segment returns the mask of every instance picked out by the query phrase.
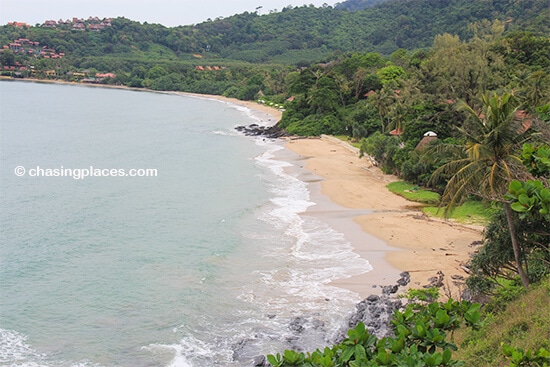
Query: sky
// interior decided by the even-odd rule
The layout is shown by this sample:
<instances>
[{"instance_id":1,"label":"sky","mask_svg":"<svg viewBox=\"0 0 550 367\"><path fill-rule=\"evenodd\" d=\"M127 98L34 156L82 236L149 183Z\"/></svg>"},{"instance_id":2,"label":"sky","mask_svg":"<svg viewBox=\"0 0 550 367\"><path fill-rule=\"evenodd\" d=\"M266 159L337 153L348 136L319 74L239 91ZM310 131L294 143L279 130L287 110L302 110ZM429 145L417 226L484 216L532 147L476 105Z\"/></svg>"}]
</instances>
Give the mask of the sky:
<instances>
[{"instance_id":1,"label":"sky","mask_svg":"<svg viewBox=\"0 0 550 367\"><path fill-rule=\"evenodd\" d=\"M159 23L168 27L196 24L219 17L226 17L245 12L254 12L259 6L258 14L262 15L274 10L280 11L285 7L290 6L314 5L318 8L324 4L333 6L338 1L328 0L0 0L0 26L12 21L25 22L31 25L40 24L47 20L71 19L75 17L86 19L90 16L102 18L122 16L135 21L153 23Z\"/></svg>"}]
</instances>

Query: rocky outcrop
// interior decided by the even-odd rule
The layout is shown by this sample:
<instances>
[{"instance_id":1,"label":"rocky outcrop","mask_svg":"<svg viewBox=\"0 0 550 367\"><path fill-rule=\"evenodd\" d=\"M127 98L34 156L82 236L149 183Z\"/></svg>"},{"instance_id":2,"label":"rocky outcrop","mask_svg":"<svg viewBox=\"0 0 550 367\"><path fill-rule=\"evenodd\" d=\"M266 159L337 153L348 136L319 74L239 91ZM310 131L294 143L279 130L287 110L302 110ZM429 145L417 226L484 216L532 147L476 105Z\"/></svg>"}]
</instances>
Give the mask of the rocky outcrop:
<instances>
[{"instance_id":1,"label":"rocky outcrop","mask_svg":"<svg viewBox=\"0 0 550 367\"><path fill-rule=\"evenodd\" d=\"M408 272L402 272L395 285L380 286L382 290L381 295L371 295L356 305L356 309L349 317L339 333L331 339L327 339L327 346L339 343L346 338L348 330L356 327L359 322L363 322L371 334L379 338L386 336L392 335L391 323L391 319L396 309L400 309L405 306L398 297L397 293L400 287L406 286L410 281L410 276ZM313 316L300 316L289 321L288 330L290 334L286 336L286 343L289 349L300 351L304 349L300 341L307 338L307 333L326 333L324 322ZM268 367L270 365L264 356L255 356L250 354L253 348L249 348L255 343L255 338L242 340L240 343L233 344L234 356L234 360L241 361L250 361L250 366L261 367Z\"/></svg>"},{"instance_id":2,"label":"rocky outcrop","mask_svg":"<svg viewBox=\"0 0 550 367\"><path fill-rule=\"evenodd\" d=\"M407 285L410 281L410 276L408 272L402 272L395 285L382 286L382 295L372 295L357 304L355 312L348 318L348 322L339 339L334 342L339 342L345 338L348 329L355 328L359 322L363 322L371 334L381 338L392 334L391 325L391 319L395 311L404 307L402 300L398 298L397 294L399 287Z\"/></svg>"},{"instance_id":3,"label":"rocky outcrop","mask_svg":"<svg viewBox=\"0 0 550 367\"><path fill-rule=\"evenodd\" d=\"M280 128L276 126L261 126L256 124L252 124L247 126L237 126L235 129L240 132L247 136L260 136L272 139L288 136L287 132Z\"/></svg>"}]
</instances>

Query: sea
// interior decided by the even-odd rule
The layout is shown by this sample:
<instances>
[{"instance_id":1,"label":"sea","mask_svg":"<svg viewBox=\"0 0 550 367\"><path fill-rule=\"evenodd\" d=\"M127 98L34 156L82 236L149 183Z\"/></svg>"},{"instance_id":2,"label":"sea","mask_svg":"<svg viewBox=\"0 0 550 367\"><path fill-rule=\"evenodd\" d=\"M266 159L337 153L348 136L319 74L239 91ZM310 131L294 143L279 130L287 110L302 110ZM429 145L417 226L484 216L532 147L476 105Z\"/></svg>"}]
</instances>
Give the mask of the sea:
<instances>
[{"instance_id":1,"label":"sea","mask_svg":"<svg viewBox=\"0 0 550 367\"><path fill-rule=\"evenodd\" d=\"M279 140L244 136L235 130L236 125L274 124L267 114L218 100L187 95L17 81L0 81L0 366L42 366L51 367L172 366L176 367L250 366L257 356L280 353L289 348L311 351L323 347L339 333L360 297L354 292L331 285L331 280L348 278L372 270L367 260L358 256L345 236L318 217L305 214L308 208L318 205L307 182L301 179L299 160Z\"/></svg>"}]
</instances>

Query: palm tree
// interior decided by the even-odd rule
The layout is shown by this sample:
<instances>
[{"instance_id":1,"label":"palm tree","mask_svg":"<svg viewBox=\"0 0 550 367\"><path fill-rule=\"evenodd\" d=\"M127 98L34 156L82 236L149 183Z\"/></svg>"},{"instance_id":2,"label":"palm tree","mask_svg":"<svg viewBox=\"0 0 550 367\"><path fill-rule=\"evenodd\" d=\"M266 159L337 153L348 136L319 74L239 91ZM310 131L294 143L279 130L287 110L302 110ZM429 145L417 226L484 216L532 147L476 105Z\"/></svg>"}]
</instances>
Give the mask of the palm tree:
<instances>
[{"instance_id":1,"label":"palm tree","mask_svg":"<svg viewBox=\"0 0 550 367\"><path fill-rule=\"evenodd\" d=\"M371 102L378 110L381 123L381 132L384 133L389 123L388 114L389 114L391 105L394 103L395 96L395 92L389 88L383 87L381 90L369 98L369 102Z\"/></svg>"},{"instance_id":2,"label":"palm tree","mask_svg":"<svg viewBox=\"0 0 550 367\"><path fill-rule=\"evenodd\" d=\"M526 174L520 157L516 155L522 143L529 139L532 132L521 123L516 117L517 108L508 92L501 95L493 94L485 94L482 98L483 105L481 114L465 103L461 102L458 108L466 113L466 120L464 125L460 130L466 139L466 144L462 147L465 154L461 158L448 162L434 172L432 180L444 174L451 174L442 197L442 203L447 205L445 209L445 214L464 201L468 195L474 195L490 200L503 202L511 236L517 270L524 286L528 287L529 281L522 265L519 245L515 234L511 206L503 198L512 180L523 178Z\"/></svg>"}]
</instances>

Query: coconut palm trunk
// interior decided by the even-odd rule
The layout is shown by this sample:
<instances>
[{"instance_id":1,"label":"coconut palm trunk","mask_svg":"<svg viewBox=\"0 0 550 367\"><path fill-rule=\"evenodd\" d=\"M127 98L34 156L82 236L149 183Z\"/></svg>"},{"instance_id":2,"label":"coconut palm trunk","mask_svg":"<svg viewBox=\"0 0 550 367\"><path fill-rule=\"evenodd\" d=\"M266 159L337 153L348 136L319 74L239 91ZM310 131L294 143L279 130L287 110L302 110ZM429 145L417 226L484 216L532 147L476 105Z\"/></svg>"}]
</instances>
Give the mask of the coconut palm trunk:
<instances>
[{"instance_id":1,"label":"coconut palm trunk","mask_svg":"<svg viewBox=\"0 0 550 367\"><path fill-rule=\"evenodd\" d=\"M467 118L464 125L459 129L466 138L466 143L463 147L464 156L446 163L433 173L432 180L444 174L452 174L448 182L442 197L442 204L446 205L445 213L449 213L452 209L463 202L470 195L475 195L482 198L503 203L507 218L517 271L524 286L528 288L529 282L527 274L522 265L521 248L514 228L512 211L509 203L505 201L504 196L511 181L519 178L526 173L521 160L516 154L520 146L530 138L531 132L523 126L516 118L517 109L512 101L512 96L506 93L502 95L487 95L482 96L483 106L482 111L478 111L464 103L460 104L459 108L466 113Z\"/></svg>"},{"instance_id":2,"label":"coconut palm trunk","mask_svg":"<svg viewBox=\"0 0 550 367\"><path fill-rule=\"evenodd\" d=\"M513 215L511 207L509 203L505 202L504 205L507 221L508 223L511 240L517 271L524 287L527 288L529 287L529 279L526 273L523 268L521 257L521 250L517 238L514 226L513 219Z\"/></svg>"}]
</instances>

